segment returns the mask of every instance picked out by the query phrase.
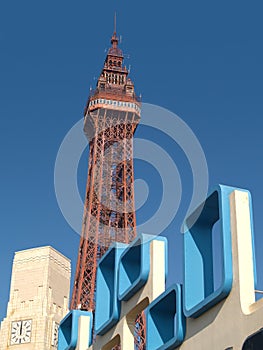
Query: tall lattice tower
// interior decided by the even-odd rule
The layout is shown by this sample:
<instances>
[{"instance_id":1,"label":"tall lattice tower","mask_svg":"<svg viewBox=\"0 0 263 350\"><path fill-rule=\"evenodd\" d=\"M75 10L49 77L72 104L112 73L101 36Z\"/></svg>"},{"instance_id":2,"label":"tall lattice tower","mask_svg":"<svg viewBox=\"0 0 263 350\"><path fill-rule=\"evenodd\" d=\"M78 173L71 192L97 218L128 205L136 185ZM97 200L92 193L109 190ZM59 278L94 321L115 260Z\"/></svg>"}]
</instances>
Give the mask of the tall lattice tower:
<instances>
[{"instance_id":1,"label":"tall lattice tower","mask_svg":"<svg viewBox=\"0 0 263 350\"><path fill-rule=\"evenodd\" d=\"M111 41L111 46L107 54L102 71L98 79L96 89L90 93L84 115L84 129L89 141L89 164L82 230L73 292L71 304L71 309L94 310L94 296L96 288L96 271L98 261L107 250L111 243L115 241L128 243L132 241L136 235L136 225L134 201L133 141L133 136L140 119L140 100L135 94L134 85L128 76L128 71L124 64L124 59L122 51L118 46L118 38L116 34L116 25Z\"/></svg>"}]
</instances>

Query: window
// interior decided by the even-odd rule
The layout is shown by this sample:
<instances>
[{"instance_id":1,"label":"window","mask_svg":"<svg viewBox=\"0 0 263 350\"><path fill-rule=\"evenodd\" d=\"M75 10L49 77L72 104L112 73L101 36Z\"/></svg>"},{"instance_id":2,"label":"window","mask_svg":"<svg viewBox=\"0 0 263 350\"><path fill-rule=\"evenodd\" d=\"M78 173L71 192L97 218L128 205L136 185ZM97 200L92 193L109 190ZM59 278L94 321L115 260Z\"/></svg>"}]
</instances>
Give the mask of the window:
<instances>
[{"instance_id":1,"label":"window","mask_svg":"<svg viewBox=\"0 0 263 350\"><path fill-rule=\"evenodd\" d=\"M263 348L263 329L260 329L259 331L253 334L247 338L242 348L242 350L262 350Z\"/></svg>"}]
</instances>

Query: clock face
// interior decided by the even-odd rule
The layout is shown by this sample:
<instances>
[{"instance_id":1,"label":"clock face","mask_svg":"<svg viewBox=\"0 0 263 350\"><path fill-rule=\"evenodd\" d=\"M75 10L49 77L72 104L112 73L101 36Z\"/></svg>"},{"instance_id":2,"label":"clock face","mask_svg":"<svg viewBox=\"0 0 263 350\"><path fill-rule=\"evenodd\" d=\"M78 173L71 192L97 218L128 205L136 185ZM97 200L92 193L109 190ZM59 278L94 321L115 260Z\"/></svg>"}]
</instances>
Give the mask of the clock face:
<instances>
[{"instance_id":1,"label":"clock face","mask_svg":"<svg viewBox=\"0 0 263 350\"><path fill-rule=\"evenodd\" d=\"M52 338L52 340L51 345L55 347L59 346L58 345L58 336L59 324L55 322L53 322Z\"/></svg>"},{"instance_id":2,"label":"clock face","mask_svg":"<svg viewBox=\"0 0 263 350\"><path fill-rule=\"evenodd\" d=\"M20 320L22 321L18 321L12 322L11 327L11 334L10 345L21 344L29 343L31 340L31 336L32 320Z\"/></svg>"}]
</instances>

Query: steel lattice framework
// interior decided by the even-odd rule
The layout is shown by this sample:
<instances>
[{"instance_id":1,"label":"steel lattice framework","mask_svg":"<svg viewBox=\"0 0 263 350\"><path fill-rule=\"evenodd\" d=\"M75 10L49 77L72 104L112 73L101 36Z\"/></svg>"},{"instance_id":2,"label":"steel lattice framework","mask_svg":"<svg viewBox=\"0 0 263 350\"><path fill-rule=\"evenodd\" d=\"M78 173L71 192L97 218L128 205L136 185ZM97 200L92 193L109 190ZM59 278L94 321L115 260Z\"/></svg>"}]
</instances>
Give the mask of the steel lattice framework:
<instances>
[{"instance_id":1,"label":"steel lattice framework","mask_svg":"<svg viewBox=\"0 0 263 350\"><path fill-rule=\"evenodd\" d=\"M84 114L84 131L89 141L89 161L85 203L84 208L83 223L74 286L71 303L71 309L95 310L96 273L98 261L108 249L112 242L130 243L136 237L136 223L134 201L133 139L133 135L140 120L140 99L135 95L134 86L128 75L128 70L123 64L123 54L119 47L115 29L104 65L95 90L91 91ZM135 322L135 349L144 349L145 328L143 324L143 316L139 315Z\"/></svg>"}]
</instances>

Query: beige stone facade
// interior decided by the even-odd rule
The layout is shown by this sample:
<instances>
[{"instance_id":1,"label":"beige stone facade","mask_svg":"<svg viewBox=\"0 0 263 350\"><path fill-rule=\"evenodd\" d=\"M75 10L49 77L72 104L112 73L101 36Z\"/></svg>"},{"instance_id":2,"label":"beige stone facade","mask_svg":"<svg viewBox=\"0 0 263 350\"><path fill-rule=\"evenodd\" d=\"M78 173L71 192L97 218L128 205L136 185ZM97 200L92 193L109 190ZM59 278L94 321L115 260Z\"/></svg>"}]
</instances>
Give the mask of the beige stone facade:
<instances>
[{"instance_id":1,"label":"beige stone facade","mask_svg":"<svg viewBox=\"0 0 263 350\"><path fill-rule=\"evenodd\" d=\"M69 259L51 247L48 246L16 252L14 257L10 290L10 296L7 309L7 317L1 322L0 337L0 350L55 350L57 347L57 327L62 318L67 314L69 297L71 269Z\"/></svg>"}]
</instances>

